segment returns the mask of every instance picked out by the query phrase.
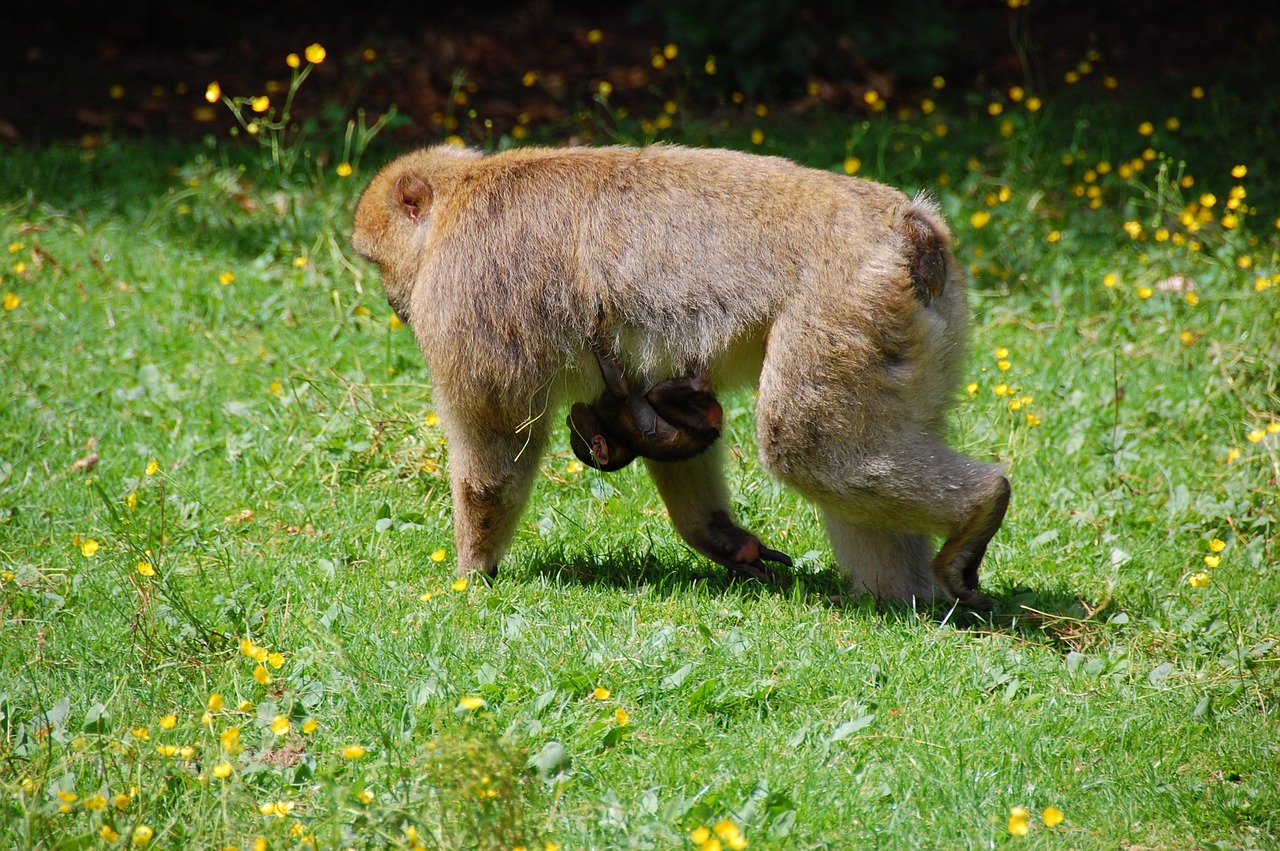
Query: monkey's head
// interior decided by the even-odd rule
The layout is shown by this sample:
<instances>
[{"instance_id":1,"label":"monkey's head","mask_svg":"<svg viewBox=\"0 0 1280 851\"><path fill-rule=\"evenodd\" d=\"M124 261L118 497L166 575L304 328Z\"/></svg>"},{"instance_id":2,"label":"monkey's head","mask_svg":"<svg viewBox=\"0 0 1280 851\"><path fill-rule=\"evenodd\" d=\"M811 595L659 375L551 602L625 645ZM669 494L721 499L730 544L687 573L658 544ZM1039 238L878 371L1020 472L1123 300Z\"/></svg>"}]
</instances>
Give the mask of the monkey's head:
<instances>
[{"instance_id":1,"label":"monkey's head","mask_svg":"<svg viewBox=\"0 0 1280 851\"><path fill-rule=\"evenodd\" d=\"M391 307L403 322L410 323L409 307L413 290L417 283L432 219L432 210L439 196L450 187L467 162L484 155L480 152L451 145L441 145L401 156L381 169L370 182L358 202L353 224L352 245L359 254L379 266L384 291Z\"/></svg>"}]
</instances>

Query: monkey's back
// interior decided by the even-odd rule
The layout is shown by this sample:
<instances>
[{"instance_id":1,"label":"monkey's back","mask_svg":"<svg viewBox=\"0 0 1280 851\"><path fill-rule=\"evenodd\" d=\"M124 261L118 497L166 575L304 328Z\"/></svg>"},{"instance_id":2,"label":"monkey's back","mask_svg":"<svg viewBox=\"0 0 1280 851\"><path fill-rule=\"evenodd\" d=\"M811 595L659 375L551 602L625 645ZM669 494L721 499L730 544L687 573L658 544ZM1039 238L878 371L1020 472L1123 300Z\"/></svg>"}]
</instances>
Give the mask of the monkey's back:
<instances>
[{"instance_id":1,"label":"monkey's back","mask_svg":"<svg viewBox=\"0 0 1280 851\"><path fill-rule=\"evenodd\" d=\"M897 264L902 242L892 227L911 200L896 190L873 182L803 167L786 160L727 151L654 146L646 148L518 149L467 161L466 176L440 204L427 275L441 294L430 303L440 309L453 294L521 316L520 327L565 329L561 340L524 340L564 350L592 334L623 333L640 346L639 359L680 360L710 357L744 335L762 334L780 313L795 312L839 328L904 296L901 286L876 289L881 278L866 272ZM663 341L680 341L680 351L663 351Z\"/></svg>"}]
</instances>

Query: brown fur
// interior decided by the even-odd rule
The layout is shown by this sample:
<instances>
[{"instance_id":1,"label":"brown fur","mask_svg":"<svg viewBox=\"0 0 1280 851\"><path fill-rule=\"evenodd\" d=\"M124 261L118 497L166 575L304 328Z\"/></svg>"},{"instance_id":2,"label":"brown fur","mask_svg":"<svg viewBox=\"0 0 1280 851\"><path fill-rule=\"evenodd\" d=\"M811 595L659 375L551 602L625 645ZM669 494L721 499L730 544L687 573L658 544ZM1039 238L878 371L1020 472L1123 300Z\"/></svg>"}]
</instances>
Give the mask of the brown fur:
<instances>
[{"instance_id":1,"label":"brown fur","mask_svg":"<svg viewBox=\"0 0 1280 851\"><path fill-rule=\"evenodd\" d=\"M945 415L964 355L968 313L963 279L949 251L950 234L933 204L873 182L802 167L786 160L725 151L658 146L636 149L518 149L490 155L445 146L414 152L392 162L373 179L357 206L353 244L381 267L388 302L413 329L431 371L449 432L459 570L494 573L525 502L558 405L595 398L602 389L589 341L599 338L618 358L636 387L684 373L689 363L707 364L716 388L758 385L757 421L761 460L771 472L821 506L836 556L852 589L889 597L957 600L980 608L991 604L977 590L977 566L1008 505L1008 483L1000 469L953 453L942 441ZM678 531L692 547L722 564L744 569L740 556L759 550L759 541L731 523L718 449L678 462L645 460ZM935 558L928 538L935 534L948 540Z\"/></svg>"},{"instance_id":2,"label":"brown fur","mask_svg":"<svg viewBox=\"0 0 1280 851\"><path fill-rule=\"evenodd\" d=\"M592 344L606 389L591 405L580 402L573 404L567 419L571 448L582 463L607 472L622 469L638 456L667 462L685 460L706 450L721 434L723 411L711 388L709 376L705 370L686 376L664 380L642 392L632 390L614 354L598 344Z\"/></svg>"}]
</instances>

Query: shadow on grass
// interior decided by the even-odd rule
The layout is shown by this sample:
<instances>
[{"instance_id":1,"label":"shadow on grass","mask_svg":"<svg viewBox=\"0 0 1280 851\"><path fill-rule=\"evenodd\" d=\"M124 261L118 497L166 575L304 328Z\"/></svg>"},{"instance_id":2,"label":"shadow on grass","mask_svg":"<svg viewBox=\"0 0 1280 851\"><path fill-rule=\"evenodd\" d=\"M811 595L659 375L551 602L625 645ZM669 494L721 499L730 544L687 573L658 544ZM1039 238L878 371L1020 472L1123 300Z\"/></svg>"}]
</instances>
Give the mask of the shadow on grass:
<instances>
[{"instance_id":1,"label":"shadow on grass","mask_svg":"<svg viewBox=\"0 0 1280 851\"><path fill-rule=\"evenodd\" d=\"M1116 616L1127 610L1109 598L1089 604L1074 590L1062 585L1037 589L1022 586L984 589L996 603L992 613L980 613L941 604L923 606L895 600L881 601L867 594L851 596L844 592L838 573L830 568L813 572L777 568L777 582L769 583L738 577L729 571L691 555L667 560L652 551L617 550L602 554L546 548L531 559L530 574L554 583L634 592L641 589L664 597L695 590L750 599L770 595L837 610L850 618L875 618L890 622L929 620L935 624L980 634L1002 634L1052 646L1063 652L1086 650L1094 644Z\"/></svg>"}]
</instances>

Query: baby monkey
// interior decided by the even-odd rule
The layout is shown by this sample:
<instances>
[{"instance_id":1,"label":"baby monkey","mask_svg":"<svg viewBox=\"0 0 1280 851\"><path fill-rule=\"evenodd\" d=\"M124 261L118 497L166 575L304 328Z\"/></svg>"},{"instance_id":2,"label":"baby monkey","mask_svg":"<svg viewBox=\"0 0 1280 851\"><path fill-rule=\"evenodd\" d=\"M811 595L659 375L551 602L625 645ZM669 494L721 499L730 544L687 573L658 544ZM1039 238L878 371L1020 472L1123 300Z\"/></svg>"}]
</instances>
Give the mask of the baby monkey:
<instances>
[{"instance_id":1,"label":"baby monkey","mask_svg":"<svg viewBox=\"0 0 1280 851\"><path fill-rule=\"evenodd\" d=\"M685 461L703 453L720 437L724 411L711 390L709 369L691 370L692 375L660 381L643 394L633 392L615 355L593 338L591 345L606 387L594 404L574 403L567 419L572 450L582 463L608 473L622 468L638 457L667 462ZM728 569L739 576L766 582L777 581L777 577L763 562L792 566L792 559L784 553L764 546L756 536L736 526L725 511L714 511L709 518L707 533L712 549L721 554Z\"/></svg>"},{"instance_id":2,"label":"baby monkey","mask_svg":"<svg viewBox=\"0 0 1280 851\"><path fill-rule=\"evenodd\" d=\"M571 447L581 462L606 473L621 469L638 457L670 462L686 460L702 453L720 437L723 411L711 390L708 370L659 382L642 394L633 392L615 355L594 340L592 347L606 387L594 404L577 403L572 406L567 420Z\"/></svg>"}]
</instances>

